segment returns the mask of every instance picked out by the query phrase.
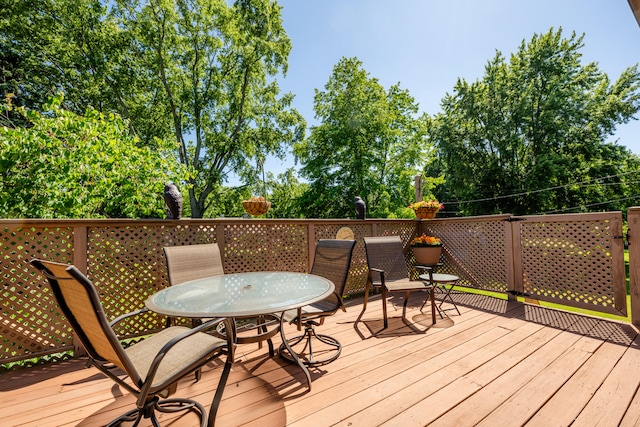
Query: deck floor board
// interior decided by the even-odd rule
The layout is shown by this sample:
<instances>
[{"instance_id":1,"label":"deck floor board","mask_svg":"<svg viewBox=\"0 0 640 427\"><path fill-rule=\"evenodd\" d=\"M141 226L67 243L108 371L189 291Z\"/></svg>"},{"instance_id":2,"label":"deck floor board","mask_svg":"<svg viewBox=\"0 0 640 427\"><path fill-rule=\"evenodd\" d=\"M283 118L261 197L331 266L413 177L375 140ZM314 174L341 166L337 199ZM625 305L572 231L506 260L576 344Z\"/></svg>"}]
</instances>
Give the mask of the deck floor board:
<instances>
[{"instance_id":1,"label":"deck floor board","mask_svg":"<svg viewBox=\"0 0 640 427\"><path fill-rule=\"evenodd\" d=\"M341 356L331 363L310 369L313 389L307 392L303 372L279 357L269 358L266 345L260 349L254 344L238 346L235 363L218 412L216 426L417 426L528 425L532 426L637 425L640 414L640 369L639 336L631 325L563 312L531 305L468 294L454 294L462 315L447 310L448 317L430 326L429 307L420 312L424 294L413 293L402 319L402 298L395 295L388 300L389 328L382 330L382 306L379 294L370 298L366 311L362 313L362 299L349 299L346 310L328 319L317 331L337 338L343 345ZM85 359L69 361L0 374L0 410L3 426L102 426L131 407L135 399L94 368L84 368ZM199 383L191 377L182 380L175 395L193 398L209 406L222 368L212 364L205 369ZM197 425L197 417L161 414L162 425L181 426ZM286 325L287 337L299 333L293 325Z\"/></svg>"}]
</instances>

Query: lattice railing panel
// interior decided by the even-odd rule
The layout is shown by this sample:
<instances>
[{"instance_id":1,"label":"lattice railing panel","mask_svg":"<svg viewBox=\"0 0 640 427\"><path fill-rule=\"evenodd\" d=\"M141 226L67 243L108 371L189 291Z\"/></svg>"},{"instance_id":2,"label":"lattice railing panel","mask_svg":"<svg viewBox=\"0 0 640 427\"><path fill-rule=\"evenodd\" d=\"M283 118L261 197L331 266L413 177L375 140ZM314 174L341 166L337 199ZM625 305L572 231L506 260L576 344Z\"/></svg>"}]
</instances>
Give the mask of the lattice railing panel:
<instances>
[{"instance_id":1,"label":"lattice railing panel","mask_svg":"<svg viewBox=\"0 0 640 427\"><path fill-rule=\"evenodd\" d=\"M2 280L0 312L0 359L7 361L25 359L73 348L73 338L71 328L62 315L46 281L28 262L31 258L40 258L65 263L70 262L73 258L73 227L2 227L0 268Z\"/></svg>"},{"instance_id":2,"label":"lattice railing panel","mask_svg":"<svg viewBox=\"0 0 640 427\"><path fill-rule=\"evenodd\" d=\"M456 221L444 220L421 221L422 231L427 234L436 236L442 239L445 255L444 266L440 268L439 272L454 274L460 277L460 284L469 287L486 290L504 292L508 291L508 264L507 247L512 244L507 237L507 229L508 225L505 221L508 216L494 216L475 219L461 219Z\"/></svg>"},{"instance_id":3,"label":"lattice railing panel","mask_svg":"<svg viewBox=\"0 0 640 427\"><path fill-rule=\"evenodd\" d=\"M542 216L538 217L526 217L526 221L521 222L522 271L524 292L537 299L622 315L627 311L616 310L613 265L612 235L620 233L611 228L611 220L606 218L590 220L571 221L563 220L553 221ZM623 280L619 286L624 286Z\"/></svg>"},{"instance_id":4,"label":"lattice railing panel","mask_svg":"<svg viewBox=\"0 0 640 427\"><path fill-rule=\"evenodd\" d=\"M413 221L408 221L398 222L392 221L394 222L386 222L378 223L377 228L377 236L400 236L406 249L407 247L408 249L410 241L417 235L417 222Z\"/></svg>"},{"instance_id":5,"label":"lattice railing panel","mask_svg":"<svg viewBox=\"0 0 640 427\"><path fill-rule=\"evenodd\" d=\"M169 224L175 223L172 225L168 225L161 227L165 230L163 234L163 240L161 246L169 246L212 243L216 243L217 239L217 235L218 223L201 223L185 224L184 221L170 221Z\"/></svg>"},{"instance_id":6,"label":"lattice railing panel","mask_svg":"<svg viewBox=\"0 0 640 427\"><path fill-rule=\"evenodd\" d=\"M226 273L258 271L274 271L278 270L285 271L304 272L308 270L308 234L306 225L287 223L246 221L239 223L232 223L225 226L224 233L225 237L224 250L225 257L224 262L224 269Z\"/></svg>"},{"instance_id":7,"label":"lattice railing panel","mask_svg":"<svg viewBox=\"0 0 640 427\"><path fill-rule=\"evenodd\" d=\"M190 225L182 225L178 222L168 222L166 226L120 226L92 228L88 234L88 254L87 275L99 289L103 306L108 319L112 319L123 314L143 308L147 298L169 284L163 247L177 245L215 242L216 226L196 224ZM123 337L135 336L163 327L164 317L149 313L140 316L123 321L115 331Z\"/></svg>"},{"instance_id":8,"label":"lattice railing panel","mask_svg":"<svg viewBox=\"0 0 640 427\"><path fill-rule=\"evenodd\" d=\"M364 291L368 274L363 237L374 235L399 235L404 241L408 263L414 261L408 242L421 231L441 237L446 245L443 271L461 276L461 285L496 291L506 291L514 280L514 266L524 259L515 281L524 280L524 290L541 299L568 301L573 305L596 306L601 312L611 308L611 266L624 270L623 259L613 259L607 255L608 231L601 221L586 221L578 217L566 216L568 225L552 225L548 218L536 219L546 225L535 225L530 217L524 222L507 222L508 215L486 217L437 219L427 221L405 220L328 221L322 220L250 220L234 219L166 221L158 220L1 220L0 270L2 274L2 300L0 306L0 359L3 363L72 348L71 330L64 320L44 281L26 261L34 256L66 263L79 262L81 268L86 261L87 276L98 286L109 319L142 307L147 296L168 285L163 246L218 242L224 257L224 268L227 273L266 270L308 271L313 243L308 239L334 238L339 229L346 226L353 230L356 240L347 294ZM163 326L165 319L150 314L125 326L138 334ZM590 249L583 259L564 260L577 247ZM522 227L521 241L514 233L512 241L522 242L522 255L518 244L512 247L511 232ZM550 243L575 240L573 250Z\"/></svg>"},{"instance_id":9,"label":"lattice railing panel","mask_svg":"<svg viewBox=\"0 0 640 427\"><path fill-rule=\"evenodd\" d=\"M93 228L88 231L88 250L87 275L98 289L106 316L111 320L123 314L143 308L145 299L162 288L166 277L166 270L157 267L164 265L162 247L166 230L162 227L128 226L120 227L107 227ZM135 336L158 327L160 323L159 316L151 314L141 318L135 318L124 322L116 329L117 333Z\"/></svg>"}]
</instances>

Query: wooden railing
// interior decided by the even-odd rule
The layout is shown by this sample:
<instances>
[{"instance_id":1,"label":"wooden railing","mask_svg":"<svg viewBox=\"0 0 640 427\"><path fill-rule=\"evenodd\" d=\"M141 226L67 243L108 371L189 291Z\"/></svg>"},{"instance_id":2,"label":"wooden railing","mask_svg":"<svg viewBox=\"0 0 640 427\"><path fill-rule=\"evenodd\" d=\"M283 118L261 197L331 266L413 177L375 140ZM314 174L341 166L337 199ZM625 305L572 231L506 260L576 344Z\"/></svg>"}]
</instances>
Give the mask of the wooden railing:
<instances>
[{"instance_id":1,"label":"wooden railing","mask_svg":"<svg viewBox=\"0 0 640 427\"><path fill-rule=\"evenodd\" d=\"M350 227L357 240L347 286L347 295L363 293L368 276L363 236L400 235L405 245L408 265L414 262L409 245L410 239L423 232L441 237L445 245L443 272L459 275L461 286L506 293L512 298L526 293L531 298L557 302L623 316L627 313L620 211L600 214L515 217L504 215L426 220L268 220L250 219L114 220L0 220L2 289L0 312L0 364L76 349L71 329L60 313L46 283L28 263L31 258L43 258L75 265L89 277L99 289L106 314L111 318L143 306L148 296L168 285L167 274L162 247L166 246L212 242L220 245L225 272L280 270L306 272L311 266L315 244L320 238L334 238L341 227ZM136 328L139 334L162 327L163 319L151 314ZM629 212L629 220L640 217L640 212Z\"/></svg>"}]
</instances>

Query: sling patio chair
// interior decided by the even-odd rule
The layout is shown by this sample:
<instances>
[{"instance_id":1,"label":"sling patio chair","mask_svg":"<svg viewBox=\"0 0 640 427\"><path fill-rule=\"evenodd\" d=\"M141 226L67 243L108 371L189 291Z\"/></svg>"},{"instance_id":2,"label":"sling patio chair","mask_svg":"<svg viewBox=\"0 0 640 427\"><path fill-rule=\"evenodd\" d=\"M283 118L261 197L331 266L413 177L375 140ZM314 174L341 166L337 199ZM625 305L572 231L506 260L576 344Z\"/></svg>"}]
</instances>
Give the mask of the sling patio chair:
<instances>
[{"instance_id":1,"label":"sling patio chair","mask_svg":"<svg viewBox=\"0 0 640 427\"><path fill-rule=\"evenodd\" d=\"M403 311L402 317L405 318L407 302L412 291L429 291L431 301L433 322L435 323L435 315L436 305L434 301L433 285L424 280L412 280L409 275L409 271L406 261L401 238L397 236L386 236L382 237L365 237L364 241L369 272L369 279L366 285L363 307L361 315L366 311L368 297L371 287L381 289L382 293L383 320L385 330L388 326L387 305L388 292L404 292Z\"/></svg>"},{"instance_id":2,"label":"sling patio chair","mask_svg":"<svg viewBox=\"0 0 640 427\"><path fill-rule=\"evenodd\" d=\"M220 322L225 322L232 327L228 319L212 320L195 328L176 326L169 327L125 349L114 332L114 327L123 320L150 311L146 308L120 316L109 323L103 310L98 293L92 282L74 266L36 259L29 262L46 277L61 310L90 357L88 362L136 397L136 407L110 422L107 426L118 426L123 422L133 422L136 426L144 418L149 418L155 427L159 425L156 412L194 411L199 414L202 426L212 426L215 422L216 413L234 360L234 343L231 334L225 340L204 332L214 327ZM176 391L179 380L223 355L227 356L208 416L204 406L194 400L183 398L168 398Z\"/></svg>"},{"instance_id":3,"label":"sling patio chair","mask_svg":"<svg viewBox=\"0 0 640 427\"><path fill-rule=\"evenodd\" d=\"M335 286L334 293L321 301L293 310L289 310L283 314L283 320L296 324L300 331L303 325L305 330L303 334L288 339L289 344L298 354L303 356L303 363L308 366L314 366L328 363L334 360L340 355L342 347L339 341L333 337L315 332L315 327L323 324L326 317L334 315L339 309L346 311L343 301L343 297L348 277L355 240L329 239L321 239L317 242L313 263L310 274L321 276L333 282ZM293 360L283 343L279 349L281 356L288 360ZM314 342L321 346L321 358L314 356L313 349Z\"/></svg>"},{"instance_id":4,"label":"sling patio chair","mask_svg":"<svg viewBox=\"0 0 640 427\"><path fill-rule=\"evenodd\" d=\"M174 286L189 281L224 274L223 262L218 244L207 243L190 245L163 247L166 259L170 285ZM279 332L280 318L275 314L246 318L235 318L236 331L233 333L237 344L258 343L261 349L262 341L267 340L271 358L275 355L272 337ZM218 334L224 334L224 324L218 328ZM200 319L195 319L194 325L198 323Z\"/></svg>"}]
</instances>

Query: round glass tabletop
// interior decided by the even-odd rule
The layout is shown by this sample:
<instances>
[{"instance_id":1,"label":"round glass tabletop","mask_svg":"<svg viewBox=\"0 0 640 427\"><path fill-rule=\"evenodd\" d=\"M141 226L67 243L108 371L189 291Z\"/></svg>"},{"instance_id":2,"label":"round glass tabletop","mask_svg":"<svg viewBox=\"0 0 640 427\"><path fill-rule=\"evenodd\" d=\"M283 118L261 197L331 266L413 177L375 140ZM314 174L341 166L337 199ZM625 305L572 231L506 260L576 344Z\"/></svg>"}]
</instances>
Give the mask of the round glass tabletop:
<instances>
[{"instance_id":1,"label":"round glass tabletop","mask_svg":"<svg viewBox=\"0 0 640 427\"><path fill-rule=\"evenodd\" d=\"M160 291L148 298L145 305L151 310L161 314L179 317L238 317L280 312L310 304L325 298L334 291L334 284L325 278L310 274L290 272L250 272L215 276L196 280L169 287Z\"/></svg>"}]
</instances>

